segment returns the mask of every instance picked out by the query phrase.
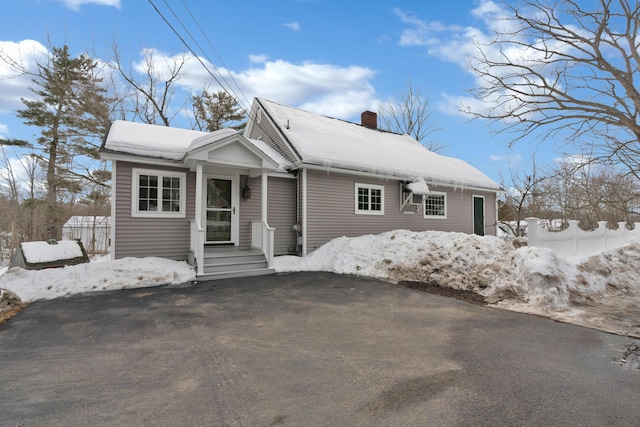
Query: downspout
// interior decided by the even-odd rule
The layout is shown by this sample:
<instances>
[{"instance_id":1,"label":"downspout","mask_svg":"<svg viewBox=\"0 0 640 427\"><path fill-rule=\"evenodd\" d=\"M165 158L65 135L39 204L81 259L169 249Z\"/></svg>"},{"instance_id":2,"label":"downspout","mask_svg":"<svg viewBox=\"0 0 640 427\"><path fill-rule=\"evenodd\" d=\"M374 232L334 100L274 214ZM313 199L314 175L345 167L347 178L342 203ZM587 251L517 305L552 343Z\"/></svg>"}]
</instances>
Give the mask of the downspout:
<instances>
[{"instance_id":1,"label":"downspout","mask_svg":"<svg viewBox=\"0 0 640 427\"><path fill-rule=\"evenodd\" d=\"M307 169L302 167L302 185L301 183L302 191L302 220L301 218L302 226L302 256L306 256L307 252Z\"/></svg>"}]
</instances>

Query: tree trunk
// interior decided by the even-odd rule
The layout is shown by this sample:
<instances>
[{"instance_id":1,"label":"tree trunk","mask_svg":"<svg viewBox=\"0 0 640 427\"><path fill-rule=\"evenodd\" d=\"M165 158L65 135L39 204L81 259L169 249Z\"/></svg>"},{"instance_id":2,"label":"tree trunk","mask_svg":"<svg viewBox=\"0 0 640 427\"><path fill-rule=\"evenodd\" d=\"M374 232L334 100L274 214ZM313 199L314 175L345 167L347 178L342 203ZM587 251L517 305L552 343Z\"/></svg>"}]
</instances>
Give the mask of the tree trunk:
<instances>
[{"instance_id":1,"label":"tree trunk","mask_svg":"<svg viewBox=\"0 0 640 427\"><path fill-rule=\"evenodd\" d=\"M57 136L54 136L49 147L49 156L47 168L47 184L48 188L46 202L47 200L46 214L47 238L61 240L62 236L62 231L59 222L59 215L57 203L57 186L56 171L57 149Z\"/></svg>"}]
</instances>

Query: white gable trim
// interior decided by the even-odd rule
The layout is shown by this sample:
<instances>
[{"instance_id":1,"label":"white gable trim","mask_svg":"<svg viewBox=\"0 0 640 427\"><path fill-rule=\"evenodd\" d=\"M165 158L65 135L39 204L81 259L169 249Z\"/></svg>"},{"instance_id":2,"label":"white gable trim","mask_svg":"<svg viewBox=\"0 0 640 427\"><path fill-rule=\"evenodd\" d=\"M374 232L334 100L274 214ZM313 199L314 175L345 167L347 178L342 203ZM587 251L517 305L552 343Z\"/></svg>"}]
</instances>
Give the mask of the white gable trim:
<instances>
[{"instance_id":1,"label":"white gable trim","mask_svg":"<svg viewBox=\"0 0 640 427\"><path fill-rule=\"evenodd\" d=\"M275 121L272 116L267 107L262 104L259 98L254 98L248 123L243 134L249 137L253 131L255 126L262 131L263 135L262 140L267 139L272 140L271 135L263 129L261 124L265 121L265 117L273 126L273 128L282 141L287 146L288 150L297 162L301 162L302 160L297 150L281 130L280 124Z\"/></svg>"},{"instance_id":2,"label":"white gable trim","mask_svg":"<svg viewBox=\"0 0 640 427\"><path fill-rule=\"evenodd\" d=\"M273 159L253 145L245 138L241 134L236 134L203 145L192 151L187 152L184 157L182 163L187 167L193 167L196 163L201 162L212 164L219 164L231 167L236 167L246 169L275 170L279 168L279 164Z\"/></svg>"}]
</instances>

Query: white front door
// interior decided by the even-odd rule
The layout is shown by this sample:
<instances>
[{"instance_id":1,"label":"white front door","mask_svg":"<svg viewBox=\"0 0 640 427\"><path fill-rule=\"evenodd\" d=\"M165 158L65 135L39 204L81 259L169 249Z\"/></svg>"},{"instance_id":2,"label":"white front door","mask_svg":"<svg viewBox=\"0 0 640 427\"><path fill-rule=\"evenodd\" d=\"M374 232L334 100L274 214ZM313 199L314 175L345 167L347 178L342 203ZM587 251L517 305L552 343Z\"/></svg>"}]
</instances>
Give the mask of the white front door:
<instances>
[{"instance_id":1,"label":"white front door","mask_svg":"<svg viewBox=\"0 0 640 427\"><path fill-rule=\"evenodd\" d=\"M237 231L238 217L237 207L238 191L237 177L213 176L207 176L205 179L205 202L206 244L237 244L238 235Z\"/></svg>"}]
</instances>

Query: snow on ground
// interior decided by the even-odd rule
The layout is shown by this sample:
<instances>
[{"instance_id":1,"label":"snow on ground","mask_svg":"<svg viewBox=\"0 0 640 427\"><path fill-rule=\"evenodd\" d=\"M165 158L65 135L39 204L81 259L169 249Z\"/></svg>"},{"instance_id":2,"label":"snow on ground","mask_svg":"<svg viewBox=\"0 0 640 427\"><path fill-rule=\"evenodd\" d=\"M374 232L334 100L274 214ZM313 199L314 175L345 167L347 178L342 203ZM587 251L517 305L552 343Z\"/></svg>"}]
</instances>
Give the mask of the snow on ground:
<instances>
[{"instance_id":1,"label":"snow on ground","mask_svg":"<svg viewBox=\"0 0 640 427\"><path fill-rule=\"evenodd\" d=\"M512 243L495 237L431 231L419 232L399 230L376 235L335 239L305 257L276 257L274 267L278 272L299 271L323 271L372 277L395 281L429 281L448 287L474 291L497 301L492 307L540 315L562 321L618 334L640 337L640 244L634 244L586 258L564 260L557 257L553 251L544 248L524 247L516 249ZM24 301L55 298L76 293L183 283L194 279L194 273L188 264L159 258L127 258L114 261L93 262L64 268L35 271L13 269L0 275L0 287L13 291Z\"/></svg>"},{"instance_id":2,"label":"snow on ground","mask_svg":"<svg viewBox=\"0 0 640 427\"><path fill-rule=\"evenodd\" d=\"M23 302L55 298L78 293L155 286L169 284L178 284L193 280L195 276L193 271L187 263L152 257L144 258L125 258L113 261L93 262L60 268L55 268L40 270L27 270L19 268L12 268L0 276L0 288L11 290L19 296Z\"/></svg>"},{"instance_id":3,"label":"snow on ground","mask_svg":"<svg viewBox=\"0 0 640 427\"><path fill-rule=\"evenodd\" d=\"M494 237L430 231L420 232L398 230L377 235L335 239L303 258L291 257L277 257L275 267L279 271L300 271L315 270L374 277L396 281L432 281L442 286L473 291L500 301L492 306L510 310L540 315L561 321L619 334L640 337L640 282L637 278L640 271L640 245L636 244L602 253L588 258L565 260L559 258L550 249L531 247L514 248L513 243Z\"/></svg>"}]
</instances>

